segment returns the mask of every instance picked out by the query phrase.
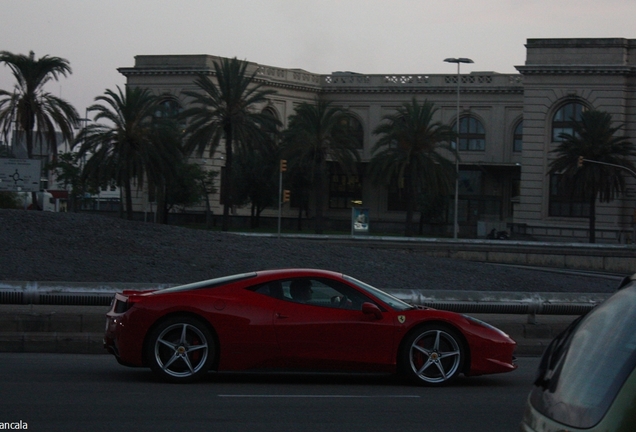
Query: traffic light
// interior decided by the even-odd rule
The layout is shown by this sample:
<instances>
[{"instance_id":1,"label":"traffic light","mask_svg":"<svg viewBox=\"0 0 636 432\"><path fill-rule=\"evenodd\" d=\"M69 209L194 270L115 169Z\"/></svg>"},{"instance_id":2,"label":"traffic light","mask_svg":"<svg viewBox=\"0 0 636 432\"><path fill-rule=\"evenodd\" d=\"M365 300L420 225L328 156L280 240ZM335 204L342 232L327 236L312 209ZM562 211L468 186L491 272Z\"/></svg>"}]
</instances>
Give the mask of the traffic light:
<instances>
[{"instance_id":1,"label":"traffic light","mask_svg":"<svg viewBox=\"0 0 636 432\"><path fill-rule=\"evenodd\" d=\"M282 202L286 202L290 201L290 190L283 190L283 197Z\"/></svg>"},{"instance_id":2,"label":"traffic light","mask_svg":"<svg viewBox=\"0 0 636 432\"><path fill-rule=\"evenodd\" d=\"M584 158L583 156L579 156L578 159L577 165L579 168L583 166Z\"/></svg>"},{"instance_id":3,"label":"traffic light","mask_svg":"<svg viewBox=\"0 0 636 432\"><path fill-rule=\"evenodd\" d=\"M285 172L287 169L287 160L281 159L280 162L280 172Z\"/></svg>"}]
</instances>

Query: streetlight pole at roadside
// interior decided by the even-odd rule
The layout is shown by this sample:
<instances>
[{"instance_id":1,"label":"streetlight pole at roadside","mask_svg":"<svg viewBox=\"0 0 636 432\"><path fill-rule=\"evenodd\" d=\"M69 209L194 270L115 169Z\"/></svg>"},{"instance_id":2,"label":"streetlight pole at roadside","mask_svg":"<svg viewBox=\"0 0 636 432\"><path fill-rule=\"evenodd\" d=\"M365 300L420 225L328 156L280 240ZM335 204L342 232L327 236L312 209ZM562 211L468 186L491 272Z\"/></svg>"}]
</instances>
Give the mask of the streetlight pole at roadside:
<instances>
[{"instance_id":1,"label":"streetlight pole at roadside","mask_svg":"<svg viewBox=\"0 0 636 432\"><path fill-rule=\"evenodd\" d=\"M456 180L455 185L454 208L453 239L458 239L458 200L459 178L459 157L458 153L459 149L460 116L460 82L461 84L460 67L460 63L475 63L470 58L446 58L443 62L453 63L457 63L457 107L456 130L457 133L455 160Z\"/></svg>"},{"instance_id":2,"label":"streetlight pole at roadside","mask_svg":"<svg viewBox=\"0 0 636 432\"><path fill-rule=\"evenodd\" d=\"M636 172L626 167L621 165L593 160L584 158L583 156L579 156L578 161L578 167L582 167L584 162L603 165L614 167L620 169L627 171L636 179ZM632 243L636 243L636 209L634 215L633 224Z\"/></svg>"}]
</instances>

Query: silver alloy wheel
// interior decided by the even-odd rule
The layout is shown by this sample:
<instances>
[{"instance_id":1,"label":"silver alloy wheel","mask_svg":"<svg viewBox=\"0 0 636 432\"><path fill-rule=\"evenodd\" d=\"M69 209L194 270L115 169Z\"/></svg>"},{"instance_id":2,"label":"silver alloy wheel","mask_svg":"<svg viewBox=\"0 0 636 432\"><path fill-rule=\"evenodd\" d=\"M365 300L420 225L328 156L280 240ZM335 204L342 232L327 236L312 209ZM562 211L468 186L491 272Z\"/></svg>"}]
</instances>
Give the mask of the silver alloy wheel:
<instances>
[{"instance_id":1,"label":"silver alloy wheel","mask_svg":"<svg viewBox=\"0 0 636 432\"><path fill-rule=\"evenodd\" d=\"M461 363L461 351L458 341L450 334L444 330L436 329L432 329L421 333L412 343L409 349L409 358L411 367L415 375L424 382L431 383L442 383L455 376Z\"/></svg>"},{"instance_id":2,"label":"silver alloy wheel","mask_svg":"<svg viewBox=\"0 0 636 432\"><path fill-rule=\"evenodd\" d=\"M176 378L186 378L194 375L206 365L209 351L208 342L203 332L195 326L187 323L177 323L169 326L162 331L156 339L154 349L155 361L164 373Z\"/></svg>"}]
</instances>

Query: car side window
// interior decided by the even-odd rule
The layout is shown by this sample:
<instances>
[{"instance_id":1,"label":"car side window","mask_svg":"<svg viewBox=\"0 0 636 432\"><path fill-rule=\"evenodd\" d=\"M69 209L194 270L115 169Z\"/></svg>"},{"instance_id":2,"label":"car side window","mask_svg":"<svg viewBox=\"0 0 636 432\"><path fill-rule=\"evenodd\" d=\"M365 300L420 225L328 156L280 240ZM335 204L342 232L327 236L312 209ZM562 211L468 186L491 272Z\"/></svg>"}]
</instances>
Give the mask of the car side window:
<instances>
[{"instance_id":1,"label":"car side window","mask_svg":"<svg viewBox=\"0 0 636 432\"><path fill-rule=\"evenodd\" d=\"M292 279L272 281L255 287L249 288L255 292L279 299L288 301L316 306L344 309L359 310L364 302L374 302L363 294L347 285L340 282L328 279L302 278L294 278Z\"/></svg>"},{"instance_id":2,"label":"car side window","mask_svg":"<svg viewBox=\"0 0 636 432\"><path fill-rule=\"evenodd\" d=\"M286 293L288 292L292 301L317 306L355 310L360 310L363 302L371 302L371 300L356 290L340 282L328 279L319 279L299 278L287 282L283 282L283 288Z\"/></svg>"},{"instance_id":3,"label":"car side window","mask_svg":"<svg viewBox=\"0 0 636 432\"><path fill-rule=\"evenodd\" d=\"M281 281L272 281L265 284L263 284L254 288L253 291L262 294L272 297L280 299L284 299L284 293L283 286Z\"/></svg>"}]
</instances>

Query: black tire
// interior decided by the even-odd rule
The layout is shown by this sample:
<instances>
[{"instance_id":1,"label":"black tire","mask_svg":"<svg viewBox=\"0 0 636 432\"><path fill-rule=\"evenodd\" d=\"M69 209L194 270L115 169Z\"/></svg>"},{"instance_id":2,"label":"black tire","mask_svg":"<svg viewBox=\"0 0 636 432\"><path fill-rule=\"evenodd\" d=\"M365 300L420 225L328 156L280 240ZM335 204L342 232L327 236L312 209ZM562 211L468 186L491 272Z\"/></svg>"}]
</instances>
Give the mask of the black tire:
<instances>
[{"instance_id":1,"label":"black tire","mask_svg":"<svg viewBox=\"0 0 636 432\"><path fill-rule=\"evenodd\" d=\"M163 321L153 329L149 336L146 348L146 357L153 372L163 380L176 383L184 383L196 381L206 375L213 362L216 351L215 339L207 326L201 320L188 316L174 316Z\"/></svg>"},{"instance_id":2,"label":"black tire","mask_svg":"<svg viewBox=\"0 0 636 432\"><path fill-rule=\"evenodd\" d=\"M463 367L466 356L466 350L462 339L455 329L439 324L427 324L418 328L407 336L402 346L402 351L400 357L400 370L410 381L419 385L440 386L452 382L463 371Z\"/></svg>"}]
</instances>

